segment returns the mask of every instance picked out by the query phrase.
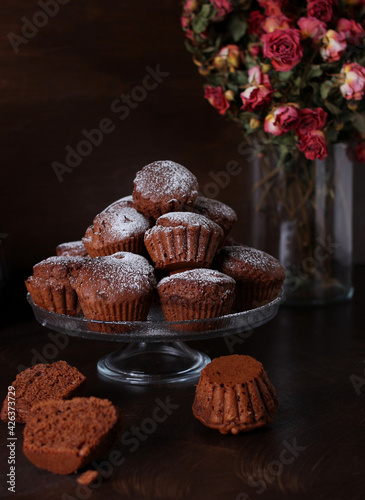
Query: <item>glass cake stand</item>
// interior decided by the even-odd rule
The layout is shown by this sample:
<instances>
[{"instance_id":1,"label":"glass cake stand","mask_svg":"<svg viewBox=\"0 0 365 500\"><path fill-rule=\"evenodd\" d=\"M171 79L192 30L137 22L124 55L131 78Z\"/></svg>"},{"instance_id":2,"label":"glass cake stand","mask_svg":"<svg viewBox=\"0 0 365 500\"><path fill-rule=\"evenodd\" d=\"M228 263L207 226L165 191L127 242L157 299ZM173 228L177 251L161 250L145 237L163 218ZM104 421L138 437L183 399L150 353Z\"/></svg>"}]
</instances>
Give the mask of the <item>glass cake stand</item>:
<instances>
[{"instance_id":1,"label":"glass cake stand","mask_svg":"<svg viewBox=\"0 0 365 500\"><path fill-rule=\"evenodd\" d=\"M210 358L205 354L186 345L184 341L207 339L242 333L258 327L270 321L277 313L279 305L283 297L283 291L277 298L268 304L258 308L215 318L201 320L174 322L166 322L160 308L156 306L151 308L147 321L127 322L107 322L88 320L84 317L74 317L55 313L37 307L28 293L27 299L33 310L36 320L43 326L61 333L86 339L124 342L128 344L100 359L97 364L98 371L101 376L121 383L148 385L195 381L199 378L201 370L210 362Z\"/></svg>"}]
</instances>

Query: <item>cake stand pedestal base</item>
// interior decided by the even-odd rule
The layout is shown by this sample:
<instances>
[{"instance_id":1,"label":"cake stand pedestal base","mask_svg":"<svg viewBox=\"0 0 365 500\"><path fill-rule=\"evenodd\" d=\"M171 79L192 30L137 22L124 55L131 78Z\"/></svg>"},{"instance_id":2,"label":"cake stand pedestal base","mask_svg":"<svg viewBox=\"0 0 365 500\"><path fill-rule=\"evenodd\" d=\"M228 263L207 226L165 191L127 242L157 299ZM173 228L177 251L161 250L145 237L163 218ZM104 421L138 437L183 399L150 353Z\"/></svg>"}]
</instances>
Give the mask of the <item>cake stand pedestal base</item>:
<instances>
[{"instance_id":1,"label":"cake stand pedestal base","mask_svg":"<svg viewBox=\"0 0 365 500\"><path fill-rule=\"evenodd\" d=\"M122 383L145 385L166 384L184 382L192 382L198 380L201 370L212 360L205 354L189 347L184 342L180 342L161 343L133 342L114 352L105 356L99 360L97 365L99 374L103 377Z\"/></svg>"}]
</instances>

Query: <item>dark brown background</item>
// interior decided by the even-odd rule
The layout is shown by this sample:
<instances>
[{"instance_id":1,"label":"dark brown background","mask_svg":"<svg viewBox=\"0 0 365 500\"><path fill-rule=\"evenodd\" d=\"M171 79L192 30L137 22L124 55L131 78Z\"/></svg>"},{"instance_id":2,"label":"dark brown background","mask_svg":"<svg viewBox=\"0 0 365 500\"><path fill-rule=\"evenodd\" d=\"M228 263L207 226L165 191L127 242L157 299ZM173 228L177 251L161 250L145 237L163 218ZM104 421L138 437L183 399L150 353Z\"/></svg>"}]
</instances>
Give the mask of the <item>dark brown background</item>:
<instances>
[{"instance_id":1,"label":"dark brown background","mask_svg":"<svg viewBox=\"0 0 365 500\"><path fill-rule=\"evenodd\" d=\"M131 192L135 172L151 160L171 158L193 169L203 187L211 179L209 173L223 170L229 160L242 160L236 149L242 136L233 124L227 122L202 98L202 80L185 49L179 24L180 2L171 1L72 0L15 55L6 36L11 31L20 35L23 15L30 19L39 8L35 0L1 1L0 90L1 164L0 233L7 233L7 251L16 272L18 295L12 306L1 312L0 359L0 394L2 399L20 364L28 366L39 361L33 353L45 353L52 344L47 330L35 321L27 305L21 276L30 272L32 264L53 253L57 243L80 238L95 214L112 201ZM64 359L88 376L88 394L109 398L123 408L126 431L151 416L157 398L164 400L168 395L180 408L133 454L122 448L127 460L91 497L96 499L171 500L254 500L311 499L362 500L364 496L364 385L364 293L365 269L360 267L355 274L355 299L343 304L300 310L281 307L278 316L246 339L238 337L232 352L251 355L262 361L279 394L280 408L272 426L247 434L226 437L201 425L191 414L194 388L160 387L137 391L99 380L96 369L97 358L118 348L120 344L70 338L67 346L45 358L49 361ZM7 492L4 479L7 450L6 425L0 425L0 494L21 500L62 498L63 493L75 496L75 475L60 477L35 468L22 454L22 426L17 426L17 494ZM59 184L50 163L64 160L66 145L75 146L82 138L81 129L94 129L108 115L118 128ZM171 75L122 122L109 110L113 100L142 82L147 67L158 64ZM232 205L241 217L234 233L237 238L249 241L249 178L243 173L220 192L220 199ZM270 472L286 443L295 440L305 450L279 474L270 473L263 494L247 482L250 475ZM364 166L355 166L355 258L360 262L364 236ZM214 357L231 353L224 339L191 343ZM350 379L357 376L358 392Z\"/></svg>"},{"instance_id":2,"label":"dark brown background","mask_svg":"<svg viewBox=\"0 0 365 500\"><path fill-rule=\"evenodd\" d=\"M185 48L179 20L181 4L175 0L129 2L93 0L74 0L60 7L59 12L15 53L6 35L11 32L21 36L24 16L30 20L40 9L36 1L22 0L15 2L3 0L0 24L3 37L0 52L1 73L0 84L1 169L0 232L8 234L7 249L13 268L27 274L34 263L54 253L55 244L80 238L96 213L117 198L131 193L133 179L137 170L155 159L172 159L185 165L196 174L202 187L211 181L210 173L222 170L230 160L236 160L246 167L236 148L242 139L240 130L220 116L203 98L203 81ZM110 117L116 127L73 172L64 174L64 181L60 184L51 166L53 161L64 162L67 144L74 148L83 137L81 131L96 128L103 117ZM233 233L236 237L249 243L250 191L249 167L242 171L217 197L232 205L241 217ZM137 106L123 122L110 109L112 101L142 82L148 64L153 69L157 64L170 75ZM355 175L355 260L364 261L360 251L364 241L364 167L357 165Z\"/></svg>"}]
</instances>

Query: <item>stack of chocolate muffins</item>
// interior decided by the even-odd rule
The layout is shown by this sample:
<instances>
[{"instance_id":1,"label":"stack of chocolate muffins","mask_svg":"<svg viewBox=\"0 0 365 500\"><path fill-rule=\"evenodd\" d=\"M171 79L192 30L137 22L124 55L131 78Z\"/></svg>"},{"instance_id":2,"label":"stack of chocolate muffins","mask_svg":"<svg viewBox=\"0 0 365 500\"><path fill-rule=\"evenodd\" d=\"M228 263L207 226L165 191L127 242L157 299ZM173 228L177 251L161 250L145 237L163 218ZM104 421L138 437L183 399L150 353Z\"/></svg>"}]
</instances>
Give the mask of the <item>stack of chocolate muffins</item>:
<instances>
[{"instance_id":1,"label":"stack of chocolate muffins","mask_svg":"<svg viewBox=\"0 0 365 500\"><path fill-rule=\"evenodd\" d=\"M160 305L167 321L182 321L216 317L261 306L275 299L279 293L285 278L285 272L281 265L270 255L242 244L226 246L227 237L237 218L235 211L221 202L198 195L199 186L196 178L188 169L172 161L156 161L146 166L136 174L133 195L117 200L96 216L81 241L60 244L57 248L57 256L48 258L35 266L33 275L27 279L26 286L35 304L42 308L62 314L73 315L83 314L87 319L110 322L145 321L157 290Z\"/></svg>"}]
</instances>

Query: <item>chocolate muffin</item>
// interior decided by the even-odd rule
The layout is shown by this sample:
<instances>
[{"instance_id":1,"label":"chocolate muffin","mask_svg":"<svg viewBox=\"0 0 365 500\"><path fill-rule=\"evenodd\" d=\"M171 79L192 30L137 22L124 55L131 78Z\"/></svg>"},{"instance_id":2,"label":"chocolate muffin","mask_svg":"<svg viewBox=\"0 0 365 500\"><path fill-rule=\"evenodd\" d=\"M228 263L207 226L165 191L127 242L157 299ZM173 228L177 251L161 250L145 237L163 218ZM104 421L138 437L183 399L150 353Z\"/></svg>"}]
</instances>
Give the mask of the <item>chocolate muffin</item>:
<instances>
[{"instance_id":1,"label":"chocolate muffin","mask_svg":"<svg viewBox=\"0 0 365 500\"><path fill-rule=\"evenodd\" d=\"M55 398L62 399L66 399L70 398L81 391L86 379L77 369L69 365L64 361L59 361L51 364L39 364L25 370L18 374L11 385L15 388L15 405L11 406L15 412L15 421L19 423L24 423L28 420L29 413L33 405L41 401ZM1 413L1 420L8 421L8 395L3 402Z\"/></svg>"},{"instance_id":2,"label":"chocolate muffin","mask_svg":"<svg viewBox=\"0 0 365 500\"><path fill-rule=\"evenodd\" d=\"M78 273L84 262L91 259L79 257L57 256L45 259L33 267L33 276L30 276L25 282L27 289L36 305L43 309L62 314L73 316L80 314L77 295L70 284L70 277Z\"/></svg>"},{"instance_id":3,"label":"chocolate muffin","mask_svg":"<svg viewBox=\"0 0 365 500\"><path fill-rule=\"evenodd\" d=\"M59 256L72 256L89 257L89 256L83 243L81 240L77 240L79 241L73 241L60 244L56 247L56 255Z\"/></svg>"},{"instance_id":4,"label":"chocolate muffin","mask_svg":"<svg viewBox=\"0 0 365 500\"><path fill-rule=\"evenodd\" d=\"M163 313L167 321L183 321L217 317L229 314L235 297L235 281L227 275L213 270L200 268L177 273L162 279L159 283L157 288Z\"/></svg>"},{"instance_id":5,"label":"chocolate muffin","mask_svg":"<svg viewBox=\"0 0 365 500\"><path fill-rule=\"evenodd\" d=\"M276 392L269 379L261 363L249 356L237 355L231 355L215 359L202 370L193 405L193 415L206 426L218 430L223 434L232 433L246 432L271 423L278 408L278 403Z\"/></svg>"},{"instance_id":6,"label":"chocolate muffin","mask_svg":"<svg viewBox=\"0 0 365 500\"><path fill-rule=\"evenodd\" d=\"M132 195L129 195L117 200L104 209L103 212L108 211L111 209L113 210L116 208L118 209L127 207L131 208L135 208L135 206Z\"/></svg>"},{"instance_id":7,"label":"chocolate muffin","mask_svg":"<svg viewBox=\"0 0 365 500\"><path fill-rule=\"evenodd\" d=\"M146 321L156 283L152 266L141 256L131 254L127 257L120 258L114 256L98 257L88 260L84 265L77 276L70 281L77 293L84 316L88 319L100 321L115 322ZM114 333L126 332L125 328L112 325L96 324L89 323L89 327L95 331ZM139 271L135 272L138 266ZM131 264L132 259L135 263Z\"/></svg>"},{"instance_id":8,"label":"chocolate muffin","mask_svg":"<svg viewBox=\"0 0 365 500\"><path fill-rule=\"evenodd\" d=\"M233 225L237 220L237 214L232 208L225 204L217 200L208 198L202 196L198 196L196 200L194 210L198 213L205 216L217 224L222 228L223 232L223 236L220 245L223 246L226 239L231 230Z\"/></svg>"},{"instance_id":9,"label":"chocolate muffin","mask_svg":"<svg viewBox=\"0 0 365 500\"><path fill-rule=\"evenodd\" d=\"M265 252L246 246L227 246L220 249L217 253L214 262L214 267L220 271L230 276L236 280L236 300L233 308L239 311L255 308L267 304L273 300L278 296L285 279L285 270L275 258Z\"/></svg>"},{"instance_id":10,"label":"chocolate muffin","mask_svg":"<svg viewBox=\"0 0 365 500\"><path fill-rule=\"evenodd\" d=\"M149 220L142 214L133 208L126 206L120 206L116 204L99 214L94 218L93 223L87 230L82 240L88 253L91 257L111 255L120 251L126 251L144 255L145 251L143 240L145 231L151 227Z\"/></svg>"},{"instance_id":11,"label":"chocolate muffin","mask_svg":"<svg viewBox=\"0 0 365 500\"><path fill-rule=\"evenodd\" d=\"M133 199L137 210L143 213L147 216L156 219L167 212L181 211L184 205L191 207L193 206L198 193L199 186L196 177L187 169L181 165L172 161L166 160L164 161L156 161L146 166L137 173L134 183Z\"/></svg>"},{"instance_id":12,"label":"chocolate muffin","mask_svg":"<svg viewBox=\"0 0 365 500\"><path fill-rule=\"evenodd\" d=\"M118 438L121 428L121 415L109 400L91 397L89 398L75 398L69 401L57 399L41 402L33 407L24 429L24 436L23 451L26 457L37 467L50 471L56 474L69 474L91 462L104 454L111 448Z\"/></svg>"},{"instance_id":13,"label":"chocolate muffin","mask_svg":"<svg viewBox=\"0 0 365 500\"><path fill-rule=\"evenodd\" d=\"M156 279L155 271L153 267L146 258L140 255L129 252L117 252L109 257L115 258L121 261L127 270L134 274L134 273L147 275L152 283L155 285Z\"/></svg>"},{"instance_id":14,"label":"chocolate muffin","mask_svg":"<svg viewBox=\"0 0 365 500\"><path fill-rule=\"evenodd\" d=\"M201 267L209 267L212 261L219 244L223 236L223 230L215 223L209 219L201 215L189 212L175 212L166 214L157 219L156 226L146 232L145 237L145 245L149 254L157 269L183 269Z\"/></svg>"}]
</instances>

